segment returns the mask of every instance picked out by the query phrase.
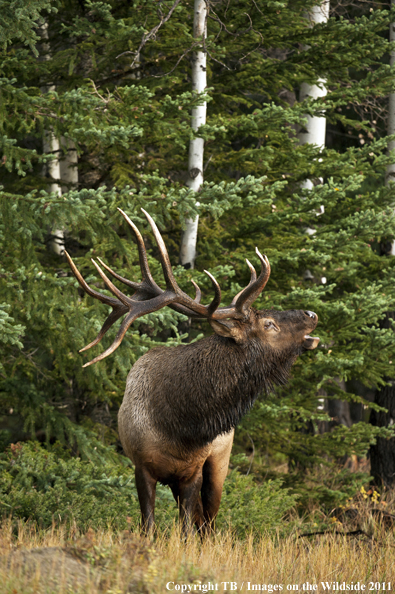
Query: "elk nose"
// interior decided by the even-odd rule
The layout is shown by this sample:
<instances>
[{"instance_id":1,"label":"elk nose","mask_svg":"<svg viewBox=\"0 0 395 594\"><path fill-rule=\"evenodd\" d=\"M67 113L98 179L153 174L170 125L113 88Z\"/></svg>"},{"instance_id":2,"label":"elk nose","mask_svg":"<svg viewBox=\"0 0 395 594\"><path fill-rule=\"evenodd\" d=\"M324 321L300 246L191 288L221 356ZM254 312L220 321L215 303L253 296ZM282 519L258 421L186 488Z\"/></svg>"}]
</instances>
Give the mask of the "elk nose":
<instances>
[{"instance_id":1,"label":"elk nose","mask_svg":"<svg viewBox=\"0 0 395 594\"><path fill-rule=\"evenodd\" d=\"M305 316L306 315L315 321L316 319L317 321L317 316L314 312L310 311L306 310L308 311L304 311Z\"/></svg>"}]
</instances>

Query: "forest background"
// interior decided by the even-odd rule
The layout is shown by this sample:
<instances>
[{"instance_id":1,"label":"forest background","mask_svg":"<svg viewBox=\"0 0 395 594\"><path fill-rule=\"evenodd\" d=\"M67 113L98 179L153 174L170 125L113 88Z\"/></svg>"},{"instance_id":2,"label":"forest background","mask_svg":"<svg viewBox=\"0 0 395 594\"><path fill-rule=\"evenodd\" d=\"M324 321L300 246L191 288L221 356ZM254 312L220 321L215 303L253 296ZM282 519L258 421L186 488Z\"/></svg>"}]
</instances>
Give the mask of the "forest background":
<instances>
[{"instance_id":1,"label":"forest background","mask_svg":"<svg viewBox=\"0 0 395 594\"><path fill-rule=\"evenodd\" d=\"M140 209L145 208L160 226L180 286L190 294L192 278L204 289L203 303L211 299L211 283L202 271L207 268L221 284L224 305L250 280L245 258L254 260L255 245L269 257L273 272L256 308L311 309L319 315L320 348L298 359L287 387L259 400L237 429L230 474L227 478L219 525L231 525L241 536L250 530L277 529L287 511L321 510L305 522L326 524L331 510L368 488L371 470L365 462L368 451L380 461L372 471L377 488L392 490L395 468L395 445L392 430L391 382L395 377L395 339L391 312L395 309L393 241L395 236L394 191L385 174L395 155L388 153L387 119L389 95L395 91L394 69L390 64L389 27L395 16L387 2L333 0L329 20L315 25L308 16L318 0L208 1L207 38L193 38L193 0L57 0L0 0L1 251L0 270L0 514L32 519L47 527L54 521L121 528L137 524L139 515L132 468L118 442L116 418L129 368L147 350L161 343L171 346L209 334L209 324L192 322L170 309L150 314L136 321L113 356L82 370L89 357L77 352L94 338L106 317L107 307L82 294L62 254L64 245L91 286L105 290L89 259L97 255L128 279L140 280L136 245L116 207L122 208L142 231L148 247L150 267L159 285L162 279L155 243ZM198 132L204 139L204 183L198 195L186 185L192 108L207 100L207 122ZM195 269L177 265L184 222L200 214ZM206 53L208 86L204 95L191 92L191 57L198 48ZM309 116L327 118L326 147L299 142ZM162 489L159 496L159 520L164 526L175 514L170 491ZM301 83L324 86L328 93L319 99L300 99ZM103 341L105 349L113 341L116 327Z\"/></svg>"}]
</instances>

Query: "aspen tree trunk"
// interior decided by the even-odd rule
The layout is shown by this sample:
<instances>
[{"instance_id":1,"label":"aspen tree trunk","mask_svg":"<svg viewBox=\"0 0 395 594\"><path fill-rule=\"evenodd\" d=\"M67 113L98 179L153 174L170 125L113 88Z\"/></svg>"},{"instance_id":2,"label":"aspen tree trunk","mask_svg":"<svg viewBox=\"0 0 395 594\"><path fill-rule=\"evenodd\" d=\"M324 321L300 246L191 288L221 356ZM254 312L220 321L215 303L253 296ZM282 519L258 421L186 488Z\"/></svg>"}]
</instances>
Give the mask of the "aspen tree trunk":
<instances>
[{"instance_id":1,"label":"aspen tree trunk","mask_svg":"<svg viewBox=\"0 0 395 594\"><path fill-rule=\"evenodd\" d=\"M77 188L78 184L78 159L76 147L72 141L61 137L61 146L62 150L60 154L60 172L61 188L62 194L70 190ZM63 153L66 148L66 154Z\"/></svg>"},{"instance_id":2,"label":"aspen tree trunk","mask_svg":"<svg viewBox=\"0 0 395 594\"><path fill-rule=\"evenodd\" d=\"M301 144L310 143L318 146L321 148L325 148L326 122L326 117L311 116L306 114L307 123L305 129L301 131L298 135ZM302 101L309 97L316 99L326 96L327 92L324 79L319 79L319 85L311 85L305 82L301 84L299 100ZM312 25L328 21L330 4L329 0L324 0L321 4L313 7L307 17ZM313 189L313 182L309 178L300 183L302 188L309 190ZM325 398L319 398L317 410L324 411L326 408ZM313 280L313 276L310 270L306 269L303 276L306 281ZM312 236L316 231L312 228L307 228L306 232ZM322 214L325 206L321 206L316 215ZM321 282L326 282L326 278L322 278Z\"/></svg>"},{"instance_id":3,"label":"aspen tree trunk","mask_svg":"<svg viewBox=\"0 0 395 594\"><path fill-rule=\"evenodd\" d=\"M203 166L204 144L203 138L195 138L191 140L189 148L188 171L188 178L186 185L197 193L203 182ZM182 238L180 253L180 262L186 268L194 268L194 263L196 255L196 248L198 224L198 216L194 219L186 219L186 226ZM207 85L206 66L206 53L200 50L193 53L192 62L192 90L200 93L205 90ZM205 39L206 35L206 20L207 8L205 0L194 0L194 15L193 34L195 38ZM192 130L197 131L201 125L206 124L206 101L203 104L192 109Z\"/></svg>"},{"instance_id":4,"label":"aspen tree trunk","mask_svg":"<svg viewBox=\"0 0 395 594\"><path fill-rule=\"evenodd\" d=\"M326 124L326 118L306 115L307 121L306 130L299 133L299 137L301 144L308 143L314 144L324 148L325 144ZM317 99L326 96L327 92L324 79L319 79L319 85L311 85L307 83L302 83L300 91L300 101L310 97ZM312 8L308 16L312 26L327 21L329 17L329 10L330 4L329 0L324 0L321 4ZM310 180L306 180L304 187L313 188L312 184Z\"/></svg>"},{"instance_id":5,"label":"aspen tree trunk","mask_svg":"<svg viewBox=\"0 0 395 594\"><path fill-rule=\"evenodd\" d=\"M299 133L298 136L301 144L309 143L325 148L326 122L326 117L310 116L306 114L307 122L306 128ZM316 99L326 96L327 92L324 79L319 79L319 85L311 85L307 83L302 83L300 90L300 102L309 97ZM326 22L329 17L329 12L330 4L329 0L324 0L321 4L312 8L307 17L310 21L312 26L319 23ZM300 183L302 188L309 190L313 189L313 183L309 178ZM312 280L313 276L309 270L305 270L304 277L305 280ZM315 229L307 228L306 232L311 235L315 233ZM323 213L324 207L322 206L317 213L318 215Z\"/></svg>"},{"instance_id":6,"label":"aspen tree trunk","mask_svg":"<svg viewBox=\"0 0 395 594\"><path fill-rule=\"evenodd\" d=\"M69 190L78 187L77 151L73 143L61 136L61 143L51 131L44 134L43 145L43 153L55 155L53 159L47 163L45 174L52 180L49 186L49 191L57 193L60 196ZM64 254L65 246L65 233L64 229L52 229L52 235L51 248L57 254L61 256ZM66 146L68 150L63 157L63 151Z\"/></svg>"},{"instance_id":7,"label":"aspen tree trunk","mask_svg":"<svg viewBox=\"0 0 395 594\"><path fill-rule=\"evenodd\" d=\"M43 153L53 155L53 159L47 163L43 169L43 175L50 178L52 181L49 185L49 191L58 194L60 197L62 192L59 182L60 178L60 163L59 159L60 147L59 141L55 136L51 130L44 132L43 143ZM63 230L57 229L53 229L52 234L52 240L50 244L52 250L59 255L63 255L64 251L64 234ZM46 21L40 28L41 35L44 41L43 46L43 53L42 60L47 61L50 59L50 48L48 40L48 24ZM45 93L56 89L54 85L46 85L40 89Z\"/></svg>"},{"instance_id":8,"label":"aspen tree trunk","mask_svg":"<svg viewBox=\"0 0 395 594\"><path fill-rule=\"evenodd\" d=\"M60 162L59 158L60 150L60 145L59 141L52 132L47 132L44 134L43 145L43 153L54 155L54 158L46 164L45 171L46 175L52 180L49 186L49 191L56 193L61 196L62 192L60 182ZM63 255L65 247L64 240L64 231L60 229L52 229L52 236L51 247L54 252L59 255Z\"/></svg>"},{"instance_id":9,"label":"aspen tree trunk","mask_svg":"<svg viewBox=\"0 0 395 594\"><path fill-rule=\"evenodd\" d=\"M62 137L60 143L51 130L44 133L43 144L43 153L54 155L54 158L45 165L44 174L52 180L49 186L49 191L56 193L60 196L65 192L74 187L77 187L78 182L77 153L74 145L71 141L67 140ZM65 234L64 229L53 229L52 234L51 249L60 256L63 256L65 249ZM42 60L50 60L50 50L49 41L43 43L44 54ZM43 40L48 40L48 24L46 23L40 29ZM45 92L55 90L55 85L47 85L41 89ZM63 147L67 147L67 152L61 160L62 150Z\"/></svg>"}]
</instances>

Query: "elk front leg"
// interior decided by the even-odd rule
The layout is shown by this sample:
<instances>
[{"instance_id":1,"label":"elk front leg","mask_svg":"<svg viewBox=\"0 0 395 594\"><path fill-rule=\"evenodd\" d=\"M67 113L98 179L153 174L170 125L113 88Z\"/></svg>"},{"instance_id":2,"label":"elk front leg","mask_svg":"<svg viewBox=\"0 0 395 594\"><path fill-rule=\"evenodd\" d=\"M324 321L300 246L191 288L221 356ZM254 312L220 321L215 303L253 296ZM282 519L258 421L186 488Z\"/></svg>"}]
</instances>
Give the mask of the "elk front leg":
<instances>
[{"instance_id":1,"label":"elk front leg","mask_svg":"<svg viewBox=\"0 0 395 594\"><path fill-rule=\"evenodd\" d=\"M136 466L135 471L135 480L141 512L141 529L144 534L148 535L154 529L154 516L155 502L156 486L157 480L153 478L146 468Z\"/></svg>"},{"instance_id":2,"label":"elk front leg","mask_svg":"<svg viewBox=\"0 0 395 594\"><path fill-rule=\"evenodd\" d=\"M207 461L203 470L203 481L201 493L204 522L200 530L203 535L209 535L214 528L214 524L220 505L222 494L223 484L225 477L219 476L218 475L209 460Z\"/></svg>"},{"instance_id":3,"label":"elk front leg","mask_svg":"<svg viewBox=\"0 0 395 594\"><path fill-rule=\"evenodd\" d=\"M186 537L190 534L192 526L192 522L195 521L195 515L203 480L202 469L200 468L191 479L179 481L179 503L180 519L184 536Z\"/></svg>"},{"instance_id":4,"label":"elk front leg","mask_svg":"<svg viewBox=\"0 0 395 594\"><path fill-rule=\"evenodd\" d=\"M201 492L201 497L203 508L203 512L204 522L200 530L203 535L208 535L214 528L214 524L219 508L221 500L224 482L228 471L229 461L233 440L234 431L233 430L227 434L223 435L216 438L213 443L211 456L208 457L203 467L203 478Z\"/></svg>"}]
</instances>

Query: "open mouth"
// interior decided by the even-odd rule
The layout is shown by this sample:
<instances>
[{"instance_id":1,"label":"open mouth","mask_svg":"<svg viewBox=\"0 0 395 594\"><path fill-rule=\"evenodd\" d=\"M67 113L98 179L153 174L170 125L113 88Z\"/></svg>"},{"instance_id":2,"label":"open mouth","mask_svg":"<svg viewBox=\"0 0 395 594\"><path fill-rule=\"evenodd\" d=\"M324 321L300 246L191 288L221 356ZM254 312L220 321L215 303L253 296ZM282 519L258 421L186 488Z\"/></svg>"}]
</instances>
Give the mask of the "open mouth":
<instances>
[{"instance_id":1,"label":"open mouth","mask_svg":"<svg viewBox=\"0 0 395 594\"><path fill-rule=\"evenodd\" d=\"M316 348L318 346L320 339L319 337L312 337L308 335L304 336L303 346L305 349L312 350Z\"/></svg>"}]
</instances>

